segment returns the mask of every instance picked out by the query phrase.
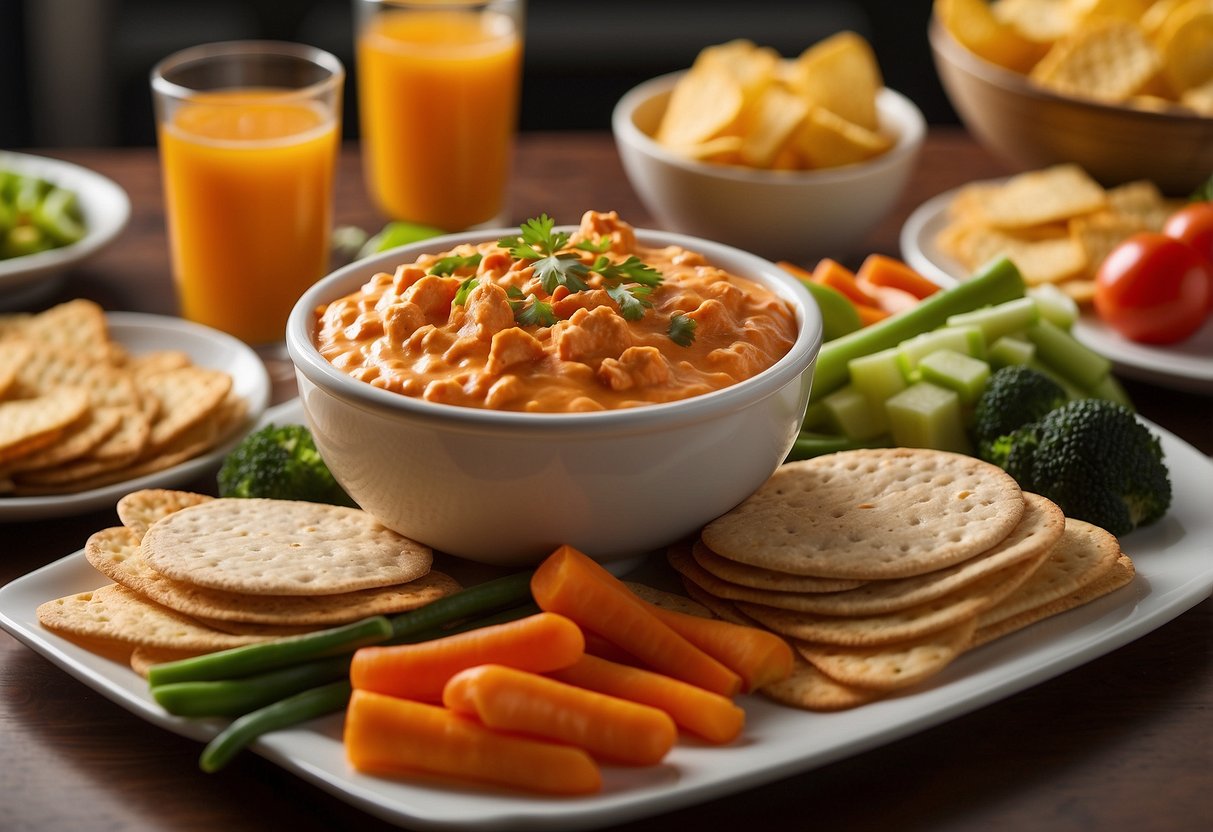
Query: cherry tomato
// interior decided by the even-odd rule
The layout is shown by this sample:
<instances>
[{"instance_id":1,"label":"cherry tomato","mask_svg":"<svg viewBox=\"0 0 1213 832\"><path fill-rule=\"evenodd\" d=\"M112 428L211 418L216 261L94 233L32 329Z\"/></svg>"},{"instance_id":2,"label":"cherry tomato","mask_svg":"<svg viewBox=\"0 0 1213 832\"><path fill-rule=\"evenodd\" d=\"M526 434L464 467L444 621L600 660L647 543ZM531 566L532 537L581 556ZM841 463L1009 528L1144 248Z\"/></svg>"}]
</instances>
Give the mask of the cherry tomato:
<instances>
[{"instance_id":1,"label":"cherry tomato","mask_svg":"<svg viewBox=\"0 0 1213 832\"><path fill-rule=\"evenodd\" d=\"M1163 234L1183 241L1192 246L1213 264L1213 202L1192 202L1177 211L1168 218L1163 228Z\"/></svg>"},{"instance_id":2,"label":"cherry tomato","mask_svg":"<svg viewBox=\"0 0 1213 832\"><path fill-rule=\"evenodd\" d=\"M1175 343L1188 337L1201 327L1213 306L1213 265L1188 244L1160 233L1142 232L1128 238L1111 251L1097 271L1093 305L1101 319L1125 337L1142 343L1163 344Z\"/></svg>"}]
</instances>

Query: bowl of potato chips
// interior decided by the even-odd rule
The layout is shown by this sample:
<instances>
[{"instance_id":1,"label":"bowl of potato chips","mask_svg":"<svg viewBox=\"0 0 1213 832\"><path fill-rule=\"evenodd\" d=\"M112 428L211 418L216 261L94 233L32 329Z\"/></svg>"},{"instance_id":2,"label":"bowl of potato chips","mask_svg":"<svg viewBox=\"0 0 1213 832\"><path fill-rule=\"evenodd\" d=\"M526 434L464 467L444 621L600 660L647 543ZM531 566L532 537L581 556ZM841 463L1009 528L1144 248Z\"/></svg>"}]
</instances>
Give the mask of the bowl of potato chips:
<instances>
[{"instance_id":1,"label":"bowl of potato chips","mask_svg":"<svg viewBox=\"0 0 1213 832\"><path fill-rule=\"evenodd\" d=\"M860 250L867 234L892 210L904 189L925 135L925 122L919 109L907 98L883 85L880 70L866 40L844 31L808 47L800 56L788 60L769 48L741 39L703 49L690 69L648 80L625 94L614 108L612 126L623 167L643 204L663 228L736 246L775 259L815 260L826 256L838 258Z\"/></svg>"},{"instance_id":2,"label":"bowl of potato chips","mask_svg":"<svg viewBox=\"0 0 1213 832\"><path fill-rule=\"evenodd\" d=\"M1168 195L1184 196L1213 173L1213 4L1203 0L1015 0L936 0L929 36L934 59L945 92L967 128L994 154L1019 171L1075 162L1105 187L1149 179Z\"/></svg>"}]
</instances>

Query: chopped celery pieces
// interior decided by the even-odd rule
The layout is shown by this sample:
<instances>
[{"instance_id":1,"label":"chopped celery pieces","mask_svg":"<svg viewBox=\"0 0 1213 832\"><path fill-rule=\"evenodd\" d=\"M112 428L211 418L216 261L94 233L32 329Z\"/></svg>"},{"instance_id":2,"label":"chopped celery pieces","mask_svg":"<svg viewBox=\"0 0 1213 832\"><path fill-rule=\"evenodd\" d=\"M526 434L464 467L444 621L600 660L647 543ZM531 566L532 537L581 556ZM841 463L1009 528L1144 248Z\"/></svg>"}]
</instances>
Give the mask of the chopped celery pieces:
<instances>
[{"instance_id":1,"label":"chopped celery pieces","mask_svg":"<svg viewBox=\"0 0 1213 832\"><path fill-rule=\"evenodd\" d=\"M1032 362L1035 356L1035 344L1018 335L1007 335L999 338L991 344L987 352L987 359L993 368L999 369L1005 366L1028 364Z\"/></svg>"},{"instance_id":2,"label":"chopped celery pieces","mask_svg":"<svg viewBox=\"0 0 1213 832\"><path fill-rule=\"evenodd\" d=\"M887 432L889 428L883 405L884 398L872 400L853 385L847 385L832 393L824 399L824 403L830 414L831 421L837 431L849 439L862 440L870 439Z\"/></svg>"},{"instance_id":3,"label":"chopped celery pieces","mask_svg":"<svg viewBox=\"0 0 1213 832\"><path fill-rule=\"evenodd\" d=\"M963 404L971 404L975 402L984 389L990 375L990 366L986 362L950 349L944 349L928 354L919 363L919 370L923 380L954 391L958 394Z\"/></svg>"},{"instance_id":4,"label":"chopped celery pieces","mask_svg":"<svg viewBox=\"0 0 1213 832\"><path fill-rule=\"evenodd\" d=\"M978 358L983 358L985 354L985 341L980 328L973 326L953 326L949 325L914 337L902 343L898 348L898 356L903 374L909 379L916 381L919 363L924 357L940 350L946 349Z\"/></svg>"},{"instance_id":5,"label":"chopped celery pieces","mask_svg":"<svg viewBox=\"0 0 1213 832\"><path fill-rule=\"evenodd\" d=\"M897 348L891 348L855 358L848 363L852 386L866 396L870 401L880 403L909 386L908 382L901 368Z\"/></svg>"},{"instance_id":6,"label":"chopped celery pieces","mask_svg":"<svg viewBox=\"0 0 1213 832\"><path fill-rule=\"evenodd\" d=\"M1069 295L1052 283L1044 283L1026 289L1027 296L1036 302L1041 320L1046 320L1065 330L1070 330L1080 315L1078 303Z\"/></svg>"},{"instance_id":7,"label":"chopped celery pieces","mask_svg":"<svg viewBox=\"0 0 1213 832\"><path fill-rule=\"evenodd\" d=\"M1025 290L1020 272L1010 260L1004 257L994 261L967 280L927 297L912 308L824 344L819 354L812 383L811 398L818 399L849 382L848 362L854 358L897 346L902 342L914 336L943 326L951 315L1023 297Z\"/></svg>"},{"instance_id":8,"label":"chopped celery pieces","mask_svg":"<svg viewBox=\"0 0 1213 832\"><path fill-rule=\"evenodd\" d=\"M991 344L1002 336L1022 331L1039 320L1040 314L1037 302L1028 296L989 307L950 316L947 321L948 326L975 326L981 331L987 344Z\"/></svg>"},{"instance_id":9,"label":"chopped celery pieces","mask_svg":"<svg viewBox=\"0 0 1213 832\"><path fill-rule=\"evenodd\" d=\"M886 401L886 409L894 442L897 446L927 448L971 454L972 450L964 425L960 397L956 392L925 381L919 381Z\"/></svg>"}]
</instances>

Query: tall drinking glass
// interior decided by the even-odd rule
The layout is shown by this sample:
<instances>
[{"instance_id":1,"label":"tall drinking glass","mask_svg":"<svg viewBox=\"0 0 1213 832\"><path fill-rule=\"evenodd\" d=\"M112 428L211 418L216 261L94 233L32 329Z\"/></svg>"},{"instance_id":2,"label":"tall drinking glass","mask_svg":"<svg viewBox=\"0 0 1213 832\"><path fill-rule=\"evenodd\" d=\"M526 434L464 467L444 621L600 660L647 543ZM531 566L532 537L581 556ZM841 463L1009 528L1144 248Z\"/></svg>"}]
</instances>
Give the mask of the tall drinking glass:
<instances>
[{"instance_id":1,"label":"tall drinking glass","mask_svg":"<svg viewBox=\"0 0 1213 832\"><path fill-rule=\"evenodd\" d=\"M408 0L354 0L359 104L363 160L367 188L380 210L388 217L456 231L499 222L503 216L517 117L523 45L523 0Z\"/></svg>"},{"instance_id":2,"label":"tall drinking glass","mask_svg":"<svg viewBox=\"0 0 1213 832\"><path fill-rule=\"evenodd\" d=\"M334 172L340 140L340 114L344 67L328 52L300 44L266 41L239 41L196 46L168 57L152 70L151 81L156 113L173 270L183 317L226 331L253 345L282 342L288 313L303 291L328 271Z\"/></svg>"}]
</instances>

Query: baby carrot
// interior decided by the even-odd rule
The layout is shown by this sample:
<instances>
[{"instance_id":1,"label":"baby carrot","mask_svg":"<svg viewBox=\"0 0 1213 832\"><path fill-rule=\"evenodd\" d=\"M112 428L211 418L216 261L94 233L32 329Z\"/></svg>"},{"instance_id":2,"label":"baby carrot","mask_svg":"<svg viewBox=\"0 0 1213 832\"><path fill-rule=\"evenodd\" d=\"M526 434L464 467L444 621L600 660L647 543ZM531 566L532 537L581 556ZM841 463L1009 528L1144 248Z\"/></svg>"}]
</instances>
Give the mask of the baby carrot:
<instances>
[{"instance_id":1,"label":"baby carrot","mask_svg":"<svg viewBox=\"0 0 1213 832\"><path fill-rule=\"evenodd\" d=\"M642 601L653 615L690 642L734 671L743 679L743 691L749 692L785 678L792 672L794 655L791 647L783 638L766 630L717 619L691 615L659 607Z\"/></svg>"},{"instance_id":2,"label":"baby carrot","mask_svg":"<svg viewBox=\"0 0 1213 832\"><path fill-rule=\"evenodd\" d=\"M567 744L584 749L595 757L615 764L638 766L655 765L665 757L677 739L677 728L671 717L658 708L566 683L544 676L499 665L487 664L465 670L454 676L444 689L443 704L454 712L476 718L489 728Z\"/></svg>"},{"instance_id":3,"label":"baby carrot","mask_svg":"<svg viewBox=\"0 0 1213 832\"><path fill-rule=\"evenodd\" d=\"M830 287L840 292L855 303L873 307L878 307L878 301L866 292L862 288L856 281L856 274L831 258L822 258L812 272L812 279L816 282Z\"/></svg>"},{"instance_id":4,"label":"baby carrot","mask_svg":"<svg viewBox=\"0 0 1213 832\"><path fill-rule=\"evenodd\" d=\"M542 609L566 615L579 625L604 637L651 669L726 696L732 696L740 690L741 680L736 673L660 621L630 589L601 566L571 546L563 545L547 557L532 576L532 595Z\"/></svg>"},{"instance_id":5,"label":"baby carrot","mask_svg":"<svg viewBox=\"0 0 1213 832\"><path fill-rule=\"evenodd\" d=\"M349 678L354 687L398 697L435 702L441 701L443 687L451 676L463 669L488 662L508 665L537 672L553 670L576 661L584 652L584 638L579 626L566 617L549 612L542 612L520 619L418 643L362 648L354 654Z\"/></svg>"},{"instance_id":6,"label":"baby carrot","mask_svg":"<svg viewBox=\"0 0 1213 832\"><path fill-rule=\"evenodd\" d=\"M730 742L740 734L745 722L745 712L728 698L664 675L586 654L573 665L548 673L551 678L582 688L648 705L666 712L678 726L712 743L721 744Z\"/></svg>"},{"instance_id":7,"label":"baby carrot","mask_svg":"<svg viewBox=\"0 0 1213 832\"><path fill-rule=\"evenodd\" d=\"M870 254L865 259L856 273L856 277L861 283L866 281L874 285L899 289L908 293L919 299L927 297L939 290L940 286L926 278L902 261L881 254Z\"/></svg>"},{"instance_id":8,"label":"baby carrot","mask_svg":"<svg viewBox=\"0 0 1213 832\"><path fill-rule=\"evenodd\" d=\"M500 733L442 707L354 689L348 705L344 730L344 742L348 761L359 771L387 776L422 772L558 795L590 794L601 789L601 774L595 761L582 749Z\"/></svg>"}]
</instances>

